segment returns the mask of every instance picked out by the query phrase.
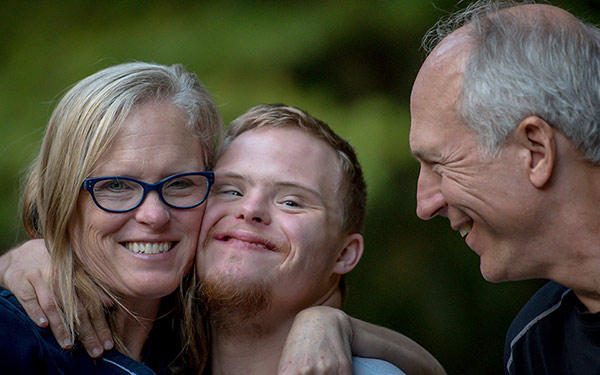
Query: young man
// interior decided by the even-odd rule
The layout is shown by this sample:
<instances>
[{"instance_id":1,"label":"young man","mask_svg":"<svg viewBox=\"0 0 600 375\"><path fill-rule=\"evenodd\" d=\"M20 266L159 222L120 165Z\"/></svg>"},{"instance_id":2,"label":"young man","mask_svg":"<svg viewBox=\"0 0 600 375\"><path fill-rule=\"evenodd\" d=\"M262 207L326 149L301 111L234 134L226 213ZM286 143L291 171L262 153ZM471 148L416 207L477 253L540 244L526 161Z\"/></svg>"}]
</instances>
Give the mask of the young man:
<instances>
[{"instance_id":1,"label":"young man","mask_svg":"<svg viewBox=\"0 0 600 375\"><path fill-rule=\"evenodd\" d=\"M480 269L485 279L494 282L535 278L552 280L535 295L518 315L509 330L505 347L505 370L507 374L600 374L600 209L600 63L600 29L583 23L564 10L547 5L505 3L485 1L473 5L437 27L443 34L428 36L437 43L419 72L412 91L410 147L421 166L417 191L417 215L424 220L440 215L448 218L453 229L459 231L468 246L480 256Z\"/></svg>"},{"instance_id":2,"label":"young man","mask_svg":"<svg viewBox=\"0 0 600 375\"><path fill-rule=\"evenodd\" d=\"M366 188L361 169L352 147L322 122L295 108L278 105L264 105L253 108L230 125L225 147L216 165L217 182L212 191L200 237L201 248L197 256L198 274L201 280L200 295L211 325L211 365L213 374L268 374L276 372L283 347L295 317L302 310L312 306L326 305L341 308L342 296L339 285L343 275L355 267L364 251L362 232L366 203ZM378 360L354 359L354 374L398 374L403 373L391 364Z\"/></svg>"}]
</instances>

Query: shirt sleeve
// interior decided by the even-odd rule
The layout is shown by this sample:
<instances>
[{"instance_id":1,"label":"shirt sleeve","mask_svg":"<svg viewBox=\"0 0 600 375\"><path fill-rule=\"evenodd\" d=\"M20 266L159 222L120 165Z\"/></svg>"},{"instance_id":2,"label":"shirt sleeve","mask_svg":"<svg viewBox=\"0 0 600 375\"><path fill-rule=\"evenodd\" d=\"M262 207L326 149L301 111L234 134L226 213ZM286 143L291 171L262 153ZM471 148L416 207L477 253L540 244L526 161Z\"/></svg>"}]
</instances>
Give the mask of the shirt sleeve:
<instances>
[{"instance_id":1,"label":"shirt sleeve","mask_svg":"<svg viewBox=\"0 0 600 375\"><path fill-rule=\"evenodd\" d=\"M405 375L405 373L397 367L390 363L383 360L373 358L353 357L353 375Z\"/></svg>"}]
</instances>

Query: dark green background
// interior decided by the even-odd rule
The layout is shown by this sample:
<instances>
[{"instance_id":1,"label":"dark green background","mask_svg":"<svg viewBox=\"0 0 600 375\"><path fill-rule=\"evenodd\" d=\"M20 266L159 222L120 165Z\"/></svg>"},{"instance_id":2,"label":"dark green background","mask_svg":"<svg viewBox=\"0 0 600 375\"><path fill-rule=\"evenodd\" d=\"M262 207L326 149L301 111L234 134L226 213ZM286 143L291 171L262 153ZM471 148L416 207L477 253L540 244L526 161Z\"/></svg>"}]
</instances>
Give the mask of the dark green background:
<instances>
[{"instance_id":1,"label":"dark green background","mask_svg":"<svg viewBox=\"0 0 600 375\"><path fill-rule=\"evenodd\" d=\"M132 60L151 61L166 64L181 63L198 74L219 106L227 123L250 107L262 102L283 102L303 108L327 122L355 145L366 172L370 195L366 237L366 252L358 268L349 275L350 294L347 309L352 315L404 332L430 350L451 374L502 374L503 337L511 319L541 282L531 281L494 285L482 280L477 256L466 247L458 234L451 231L446 220L438 219L425 223L416 219L414 195L418 166L409 153L408 145L410 88L425 54L420 47L421 36L440 17L455 9L457 2L449 0L339 1L259 1L251 3L240 1L66 1L58 2L4 1L0 3L0 249L4 251L25 238L17 215L19 182L25 168L37 152L45 124L59 95L74 82L107 66ZM599 8L595 1L554 1L592 22L598 22Z\"/></svg>"}]
</instances>

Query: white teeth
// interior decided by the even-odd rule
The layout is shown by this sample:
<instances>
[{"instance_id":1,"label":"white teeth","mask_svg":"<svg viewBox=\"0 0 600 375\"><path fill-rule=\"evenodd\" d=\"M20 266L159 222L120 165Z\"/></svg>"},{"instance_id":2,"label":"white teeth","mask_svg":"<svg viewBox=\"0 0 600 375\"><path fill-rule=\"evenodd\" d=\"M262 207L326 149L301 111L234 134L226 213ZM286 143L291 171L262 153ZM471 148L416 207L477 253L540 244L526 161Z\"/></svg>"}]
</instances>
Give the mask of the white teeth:
<instances>
[{"instance_id":1,"label":"white teeth","mask_svg":"<svg viewBox=\"0 0 600 375\"><path fill-rule=\"evenodd\" d=\"M148 243L130 242L126 242L125 245L129 250L135 253L151 254L155 254L167 252L172 246L172 242L158 242Z\"/></svg>"},{"instance_id":2,"label":"white teeth","mask_svg":"<svg viewBox=\"0 0 600 375\"><path fill-rule=\"evenodd\" d=\"M464 238L471 230L473 225L471 221L470 223L465 224L460 227L458 229L461 236L462 237Z\"/></svg>"}]
</instances>

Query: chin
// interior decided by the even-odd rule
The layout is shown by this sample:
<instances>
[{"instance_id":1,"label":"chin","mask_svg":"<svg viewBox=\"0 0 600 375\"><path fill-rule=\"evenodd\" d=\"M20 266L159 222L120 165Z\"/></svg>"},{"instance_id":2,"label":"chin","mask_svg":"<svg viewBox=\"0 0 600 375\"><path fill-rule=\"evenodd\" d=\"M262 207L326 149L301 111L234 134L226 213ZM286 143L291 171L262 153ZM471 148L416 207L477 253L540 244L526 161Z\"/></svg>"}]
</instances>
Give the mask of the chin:
<instances>
[{"instance_id":1,"label":"chin","mask_svg":"<svg viewBox=\"0 0 600 375\"><path fill-rule=\"evenodd\" d=\"M508 281L507 273L504 268L500 267L496 264L491 265L486 263L483 259L481 259L480 268L481 273L483 277L486 281L494 283L498 283Z\"/></svg>"},{"instance_id":2,"label":"chin","mask_svg":"<svg viewBox=\"0 0 600 375\"><path fill-rule=\"evenodd\" d=\"M175 280L166 280L154 279L152 285L148 285L148 282L139 282L132 288L132 292L141 298L150 299L155 299L162 298L171 294L178 288L179 282Z\"/></svg>"}]
</instances>

